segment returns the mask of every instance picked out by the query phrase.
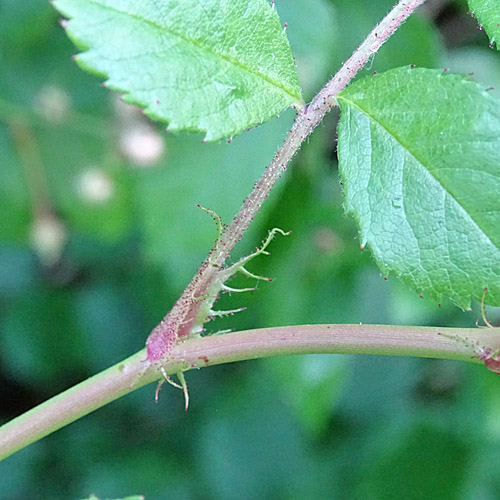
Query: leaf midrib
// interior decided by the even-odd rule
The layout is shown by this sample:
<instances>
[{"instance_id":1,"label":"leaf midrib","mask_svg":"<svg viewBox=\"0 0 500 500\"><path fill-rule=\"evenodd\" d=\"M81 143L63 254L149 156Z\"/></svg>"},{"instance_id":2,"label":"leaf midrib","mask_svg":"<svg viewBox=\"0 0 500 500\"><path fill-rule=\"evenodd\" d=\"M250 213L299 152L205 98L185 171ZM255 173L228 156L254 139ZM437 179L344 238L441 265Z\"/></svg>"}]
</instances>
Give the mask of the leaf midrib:
<instances>
[{"instance_id":1,"label":"leaf midrib","mask_svg":"<svg viewBox=\"0 0 500 500\"><path fill-rule=\"evenodd\" d=\"M358 110L383 129L401 145L418 163L428 173L429 173L455 203L463 210L484 236L486 236L488 240L494 248L500 250L496 243L493 242L490 237L473 216L469 212L429 169L426 167L425 162L421 160L417 154L413 152L411 148L404 143L401 139L379 120L355 102L349 99L344 96L338 95L336 100L343 100Z\"/></svg>"},{"instance_id":2,"label":"leaf midrib","mask_svg":"<svg viewBox=\"0 0 500 500\"><path fill-rule=\"evenodd\" d=\"M299 103L303 100L300 94L296 94L279 82L265 74L241 62L240 60L233 58L226 54L216 51L211 47L202 45L195 41L195 40L180 33L167 26L163 26L152 20L136 14L132 14L126 11L120 9L113 6L105 5L95 0L87 0L92 4L105 9L122 14L146 23L160 30L168 32L172 37L176 37L184 41L193 45L203 51L208 52L226 61L235 66L240 68L253 75L259 77L271 85L280 89Z\"/></svg>"}]
</instances>

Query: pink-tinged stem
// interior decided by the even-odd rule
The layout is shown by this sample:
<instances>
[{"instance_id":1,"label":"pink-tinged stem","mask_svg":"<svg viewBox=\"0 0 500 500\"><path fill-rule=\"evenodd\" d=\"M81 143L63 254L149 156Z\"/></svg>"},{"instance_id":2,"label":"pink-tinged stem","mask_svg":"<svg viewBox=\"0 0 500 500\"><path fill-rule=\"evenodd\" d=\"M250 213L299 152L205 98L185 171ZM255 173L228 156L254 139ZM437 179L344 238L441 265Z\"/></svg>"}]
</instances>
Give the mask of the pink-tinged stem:
<instances>
[{"instance_id":1,"label":"pink-tinged stem","mask_svg":"<svg viewBox=\"0 0 500 500\"><path fill-rule=\"evenodd\" d=\"M426 0L401 0L372 31L336 74L315 97L310 105L299 111L294 124L283 144L274 156L272 160L228 228L224 233L220 244L212 252L171 310L151 333L147 340L148 358L151 362L156 362L168 356L174 344L181 338L189 336L191 328L203 303L192 298L204 296L214 277L216 266L222 266L236 244L241 239L272 189L303 142L323 119L324 115L336 105L335 96L348 85L357 73L410 15L419 6Z\"/></svg>"},{"instance_id":2,"label":"pink-tinged stem","mask_svg":"<svg viewBox=\"0 0 500 500\"><path fill-rule=\"evenodd\" d=\"M243 331L216 336L190 339L177 345L171 352L171 359L163 365L166 373L172 375L182 370L245 360L282 355L320 353L325 354L346 353L411 356L460 360L481 363L480 357L473 358L475 347L482 346L493 351L500 348L500 328L466 329L450 328L374 325L314 325L292 326ZM145 349L93 377L71 388L0 427L0 460L122 396L159 378L159 374L152 366L144 373Z\"/></svg>"},{"instance_id":3,"label":"pink-tinged stem","mask_svg":"<svg viewBox=\"0 0 500 500\"><path fill-rule=\"evenodd\" d=\"M403 0L396 4L383 20L375 27L362 44L358 47L335 75L315 97L309 105L298 112L296 120L289 134L251 193L245 201L240 211L234 218L232 223L225 233L222 240L218 254L212 258L221 266L228 255L242 236L260 209L271 190L286 168L289 162L297 152L303 142L323 119L324 115L336 105L335 96L347 86L357 73L390 37L425 0Z\"/></svg>"}]
</instances>

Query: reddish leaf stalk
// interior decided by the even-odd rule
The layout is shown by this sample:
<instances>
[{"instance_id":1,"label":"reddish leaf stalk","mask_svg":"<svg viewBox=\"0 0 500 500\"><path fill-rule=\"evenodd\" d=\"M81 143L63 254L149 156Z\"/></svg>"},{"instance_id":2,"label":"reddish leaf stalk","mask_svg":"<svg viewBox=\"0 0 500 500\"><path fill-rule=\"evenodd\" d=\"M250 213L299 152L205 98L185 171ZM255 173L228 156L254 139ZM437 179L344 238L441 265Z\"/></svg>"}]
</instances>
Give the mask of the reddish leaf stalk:
<instances>
[{"instance_id":1,"label":"reddish leaf stalk","mask_svg":"<svg viewBox=\"0 0 500 500\"><path fill-rule=\"evenodd\" d=\"M149 335L146 343L148 360L154 364L166 359L178 341L189 336L204 300L198 299L205 296L219 268L223 266L237 242L241 239L272 189L301 145L323 118L336 104L335 96L348 85L357 73L411 14L419 6L426 0L403 0L396 4L386 17L377 25L336 74L315 97L309 105L299 110L293 126L283 144L274 156L272 160L228 228L224 233L221 242L213 248L193 279L182 294L171 310Z\"/></svg>"}]
</instances>

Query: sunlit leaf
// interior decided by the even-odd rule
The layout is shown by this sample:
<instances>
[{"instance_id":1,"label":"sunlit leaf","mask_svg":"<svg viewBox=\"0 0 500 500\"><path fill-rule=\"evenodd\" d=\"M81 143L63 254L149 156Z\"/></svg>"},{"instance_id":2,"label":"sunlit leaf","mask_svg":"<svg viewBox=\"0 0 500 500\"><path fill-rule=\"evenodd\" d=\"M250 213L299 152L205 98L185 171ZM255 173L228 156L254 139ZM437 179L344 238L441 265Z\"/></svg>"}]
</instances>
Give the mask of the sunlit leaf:
<instances>
[{"instance_id":1,"label":"sunlit leaf","mask_svg":"<svg viewBox=\"0 0 500 500\"><path fill-rule=\"evenodd\" d=\"M429 295L441 303L442 297L449 297L462 308L469 308L471 298L480 300L485 286L489 288L487 299L491 304L500 304L500 102L477 84L462 76L435 70L400 68L356 82L338 96L342 114L339 130L339 161L342 177L345 184L346 206L360 224L361 246L369 245L384 275L392 272L423 295Z\"/></svg>"},{"instance_id":2,"label":"sunlit leaf","mask_svg":"<svg viewBox=\"0 0 500 500\"><path fill-rule=\"evenodd\" d=\"M69 36L85 51L77 56L78 63L87 70L107 76L107 86L125 93L125 100L145 108L146 113L152 118L169 122L169 129L206 132L206 141L233 136L247 128L263 122L290 106L301 104L301 94L296 71L289 44L276 11L267 0L182 0L146 0L139 2L131 0L56 0L53 5L70 20L67 27Z\"/></svg>"}]
</instances>

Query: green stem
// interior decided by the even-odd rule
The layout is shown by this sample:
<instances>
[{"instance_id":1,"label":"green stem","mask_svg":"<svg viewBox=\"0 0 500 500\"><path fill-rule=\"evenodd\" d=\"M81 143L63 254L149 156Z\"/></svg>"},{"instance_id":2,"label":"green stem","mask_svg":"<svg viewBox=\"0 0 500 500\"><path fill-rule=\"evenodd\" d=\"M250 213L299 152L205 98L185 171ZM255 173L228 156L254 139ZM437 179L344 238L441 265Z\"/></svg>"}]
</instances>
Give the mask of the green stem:
<instances>
[{"instance_id":1,"label":"green stem","mask_svg":"<svg viewBox=\"0 0 500 500\"><path fill-rule=\"evenodd\" d=\"M324 354L349 353L424 357L479 362L473 355L473 347L466 346L466 342L488 347L494 350L500 348L500 328L467 329L451 328L369 325L306 325L270 328L237 332L218 336L190 339L176 346L172 352L170 360L165 362L164 367L167 374L172 375L179 371L245 360L283 355L320 353ZM160 378L161 374L153 366L144 371L145 350L142 351L58 395L0 427L0 460L118 398ZM457 336L465 342L459 342L448 337Z\"/></svg>"}]
</instances>

